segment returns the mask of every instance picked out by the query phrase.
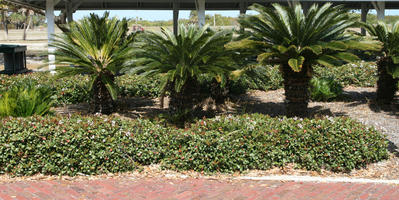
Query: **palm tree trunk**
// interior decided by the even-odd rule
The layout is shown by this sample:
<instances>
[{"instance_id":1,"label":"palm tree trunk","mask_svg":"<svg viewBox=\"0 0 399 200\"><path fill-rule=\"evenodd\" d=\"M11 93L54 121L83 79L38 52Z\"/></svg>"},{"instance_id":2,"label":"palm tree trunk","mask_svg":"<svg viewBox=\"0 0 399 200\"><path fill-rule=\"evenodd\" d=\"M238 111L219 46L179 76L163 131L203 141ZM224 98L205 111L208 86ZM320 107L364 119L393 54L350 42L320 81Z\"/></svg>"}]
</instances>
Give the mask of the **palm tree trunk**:
<instances>
[{"instance_id":1,"label":"palm tree trunk","mask_svg":"<svg viewBox=\"0 0 399 200\"><path fill-rule=\"evenodd\" d=\"M171 90L170 88L171 93L170 97L171 97L170 101L169 106L172 111L183 112L193 112L199 106L198 103L200 103L201 99L200 89L198 81L193 78L189 78L184 85L179 93L174 90L174 84L171 85Z\"/></svg>"},{"instance_id":2,"label":"palm tree trunk","mask_svg":"<svg viewBox=\"0 0 399 200\"><path fill-rule=\"evenodd\" d=\"M214 103L218 106L224 104L226 100L228 98L229 90L229 86L228 88L229 82L228 78L224 87L223 85L222 87L221 83L220 83L214 79L213 79L210 86L211 88L210 87L211 98L216 102Z\"/></svg>"},{"instance_id":3,"label":"palm tree trunk","mask_svg":"<svg viewBox=\"0 0 399 200\"><path fill-rule=\"evenodd\" d=\"M303 66L302 71L298 72L294 72L288 65L282 65L280 68L283 76L284 82L285 95L286 111L287 116L292 117L296 116L303 117L307 116L308 108L308 104L310 97L309 90L310 80L312 75L311 70L313 68L309 67Z\"/></svg>"},{"instance_id":4,"label":"palm tree trunk","mask_svg":"<svg viewBox=\"0 0 399 200\"><path fill-rule=\"evenodd\" d=\"M2 10L2 23L4 28L5 34L5 40L8 40L8 33L7 18L7 12L4 10Z\"/></svg>"},{"instance_id":5,"label":"palm tree trunk","mask_svg":"<svg viewBox=\"0 0 399 200\"><path fill-rule=\"evenodd\" d=\"M103 82L99 77L94 81L93 89L92 90L93 94L92 99L92 107L93 105L92 111L95 113L107 114L111 114L114 111L115 103L112 98L111 95ZM108 76L112 79L110 80L114 80L114 76L112 74L108 74Z\"/></svg>"},{"instance_id":6,"label":"palm tree trunk","mask_svg":"<svg viewBox=\"0 0 399 200\"><path fill-rule=\"evenodd\" d=\"M393 64L391 59L388 57L382 57L377 63L378 71L377 92L377 102L380 104L389 104L393 101L397 88L398 79L395 79L388 73L387 68L388 65Z\"/></svg>"},{"instance_id":7,"label":"palm tree trunk","mask_svg":"<svg viewBox=\"0 0 399 200\"><path fill-rule=\"evenodd\" d=\"M27 12L29 16L27 16L25 17L29 20L28 21L29 22L25 22L27 21L26 19L25 21L24 26L23 36L23 40L26 40L27 35L27 31L30 27L32 22L32 17L33 17L31 13L28 11Z\"/></svg>"}]
</instances>

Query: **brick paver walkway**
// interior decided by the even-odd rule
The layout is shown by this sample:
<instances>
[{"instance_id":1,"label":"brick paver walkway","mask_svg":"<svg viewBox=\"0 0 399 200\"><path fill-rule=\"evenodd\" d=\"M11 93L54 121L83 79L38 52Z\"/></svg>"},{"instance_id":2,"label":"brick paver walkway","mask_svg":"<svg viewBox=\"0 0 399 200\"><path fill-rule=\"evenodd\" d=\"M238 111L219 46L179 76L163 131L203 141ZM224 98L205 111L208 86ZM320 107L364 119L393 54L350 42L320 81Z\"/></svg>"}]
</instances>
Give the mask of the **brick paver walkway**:
<instances>
[{"instance_id":1,"label":"brick paver walkway","mask_svg":"<svg viewBox=\"0 0 399 200\"><path fill-rule=\"evenodd\" d=\"M195 179L171 180L170 179L115 179L69 182L71 181L39 181L7 183L0 184L0 199L8 200L15 199L23 200L28 199L38 199L42 200L51 199L98 199L100 200L111 199L119 200L126 199L207 199L286 199L302 199L307 200L318 199L322 200L335 199L339 200L346 199L382 199L399 200L399 185L374 184L332 183L311 183L268 181L226 181Z\"/></svg>"}]
</instances>

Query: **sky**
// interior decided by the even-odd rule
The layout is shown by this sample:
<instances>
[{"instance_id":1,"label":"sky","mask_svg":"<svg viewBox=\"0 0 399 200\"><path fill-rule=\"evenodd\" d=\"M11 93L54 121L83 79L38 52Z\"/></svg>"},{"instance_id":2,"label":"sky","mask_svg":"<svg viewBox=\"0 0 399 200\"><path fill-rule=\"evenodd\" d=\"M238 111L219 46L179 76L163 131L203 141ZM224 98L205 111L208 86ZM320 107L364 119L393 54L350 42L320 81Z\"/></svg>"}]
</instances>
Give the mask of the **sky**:
<instances>
[{"instance_id":1,"label":"sky","mask_svg":"<svg viewBox=\"0 0 399 200\"><path fill-rule=\"evenodd\" d=\"M112 10L114 11L110 11L110 15L113 16L117 16L121 18L125 17L128 18L134 18L138 17L140 19L152 21L165 20L171 20L173 16L173 12L171 11L147 10L135 10L123 11L125 10L120 11L116 11ZM209 15L220 14L224 16L236 17L239 15L239 11L206 11L206 15L207 13ZM76 11L74 14L74 20L78 20L88 15L93 12L99 15L101 15L106 11ZM190 11L180 11L179 14L179 18L188 19ZM386 10L386 15L399 15L399 10ZM247 14L253 14L256 12L252 11L248 11ZM376 13L375 10L371 10L370 13Z\"/></svg>"}]
</instances>

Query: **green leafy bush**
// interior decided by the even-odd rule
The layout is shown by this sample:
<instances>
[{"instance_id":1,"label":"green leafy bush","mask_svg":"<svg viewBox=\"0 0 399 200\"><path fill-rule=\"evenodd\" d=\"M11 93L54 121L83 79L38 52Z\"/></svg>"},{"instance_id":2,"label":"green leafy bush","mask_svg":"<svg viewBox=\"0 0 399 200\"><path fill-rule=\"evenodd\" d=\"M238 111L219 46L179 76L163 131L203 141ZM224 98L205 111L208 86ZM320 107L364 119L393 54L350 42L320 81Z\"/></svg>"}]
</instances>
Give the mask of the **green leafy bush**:
<instances>
[{"instance_id":1,"label":"green leafy bush","mask_svg":"<svg viewBox=\"0 0 399 200\"><path fill-rule=\"evenodd\" d=\"M38 72L29 74L10 76L4 75L0 75L0 91L6 91L14 85L24 81L29 81L35 84L47 86L51 88L53 92L55 102L54 103L55 106L80 103L83 102L89 102L90 98L90 93L87 86L89 81L88 77L84 75L76 75L76 76L57 79L49 73L45 72ZM144 79L136 75L124 75L116 78L117 83L120 87L121 97L131 96L158 97L160 93L159 80L158 78L148 79L149 78Z\"/></svg>"},{"instance_id":2,"label":"green leafy bush","mask_svg":"<svg viewBox=\"0 0 399 200\"><path fill-rule=\"evenodd\" d=\"M54 76L47 72L38 72L34 73L9 76L5 75L0 75L0 91L6 91L10 88L17 84L25 82L25 81L30 82L33 84L45 86L50 88L53 92L54 105L56 106L68 104L74 104L82 102L87 102L90 97L88 89L87 84L89 80L86 76L80 75L72 77L57 79L56 80Z\"/></svg>"},{"instance_id":3,"label":"green leafy bush","mask_svg":"<svg viewBox=\"0 0 399 200\"><path fill-rule=\"evenodd\" d=\"M329 118L321 120L311 119L273 118L258 114L237 116L224 116L211 119L200 120L187 129L179 129L161 126L148 120L124 120L113 117L88 117L76 116L66 117L54 116L22 118L2 118L0 125L0 172L18 176L25 175L32 175L37 173L74 175L81 174L98 174L112 172L121 172L133 170L139 165L147 165L159 162L163 167L178 170L191 170L209 172L228 172L241 171L249 169L268 169L272 167L283 167L289 163L295 163L297 167L312 170L326 169L333 171L347 172L353 169L363 167L370 163L379 161L388 157L387 144L384 137L373 128L369 128L348 118Z\"/></svg>"},{"instance_id":4,"label":"green leafy bush","mask_svg":"<svg viewBox=\"0 0 399 200\"><path fill-rule=\"evenodd\" d=\"M44 115L48 113L53 104L52 96L52 92L50 88L45 86L37 86L28 81L24 81L15 85L7 91L0 93L0 117L10 116L17 117L25 117L35 115Z\"/></svg>"},{"instance_id":5,"label":"green leafy bush","mask_svg":"<svg viewBox=\"0 0 399 200\"><path fill-rule=\"evenodd\" d=\"M279 89L282 84L282 78L278 71L278 68L274 67L268 67L258 66L260 67L253 68L249 70L238 79L238 80L230 82L229 86L231 94L241 94L245 93L249 90L261 90L263 91Z\"/></svg>"},{"instance_id":6,"label":"green leafy bush","mask_svg":"<svg viewBox=\"0 0 399 200\"><path fill-rule=\"evenodd\" d=\"M351 63L337 67L328 67L330 68L322 67L314 67L314 71L317 77L335 77L337 82L341 83L345 88L345 86L366 87L373 87L376 85L377 77L377 68L375 62L367 62L361 61L359 62Z\"/></svg>"},{"instance_id":7,"label":"green leafy bush","mask_svg":"<svg viewBox=\"0 0 399 200\"><path fill-rule=\"evenodd\" d=\"M51 88L54 92L55 105L75 104L82 102L88 102L90 98L90 94L87 85L89 80L87 76L81 75L55 80L53 76L49 73L44 72L13 76L0 75L0 92L6 90L21 81L28 80L36 84L45 85ZM336 77L336 81L344 86L367 87L374 87L376 83L376 67L374 63L370 62L357 62L333 68L319 67L314 68L316 77ZM260 67L251 72L251 78L247 75L242 76L238 81L230 81L228 87L230 90L231 94L242 94L249 90L273 90L282 88L282 84L283 80L279 72L278 66L272 67ZM154 98L159 97L161 92L160 85L160 78L156 76L143 78L136 75L123 75L116 78L116 81L120 88L120 94L122 97L131 96L138 96ZM210 84L201 83L201 86L208 87Z\"/></svg>"},{"instance_id":8,"label":"green leafy bush","mask_svg":"<svg viewBox=\"0 0 399 200\"><path fill-rule=\"evenodd\" d=\"M343 90L343 88L341 84L335 80L336 79L332 77L324 78L319 78L315 77L310 81L311 85L310 89L311 95L311 99L314 101L327 101L332 100L338 97L342 94Z\"/></svg>"},{"instance_id":9,"label":"green leafy bush","mask_svg":"<svg viewBox=\"0 0 399 200\"><path fill-rule=\"evenodd\" d=\"M119 85L120 89L120 95L123 96L133 96L148 97L155 98L160 96L161 94L161 80L159 76L151 77L153 78L139 76L135 75L124 75L117 78L117 84Z\"/></svg>"},{"instance_id":10,"label":"green leafy bush","mask_svg":"<svg viewBox=\"0 0 399 200\"><path fill-rule=\"evenodd\" d=\"M342 171L347 172L353 169L363 167L370 163L387 158L387 144L384 137L373 128L368 128L359 123L347 118L328 118L323 120L282 118L273 118L258 114L253 115L231 116L226 116L200 121L193 125L191 129L177 135L173 141L173 145L168 145L163 164L169 168L210 172L217 171L229 172L250 169L268 169L272 167L283 167L289 163L295 163L297 167L312 170L326 169L333 171Z\"/></svg>"},{"instance_id":11,"label":"green leafy bush","mask_svg":"<svg viewBox=\"0 0 399 200\"><path fill-rule=\"evenodd\" d=\"M64 118L59 116L51 117L41 117L36 116L29 118L2 118L0 126L0 173L9 173L16 176L31 175L39 173L50 174L76 175L80 173L87 174L95 174L121 172L132 170L136 168L138 164L146 164L157 163L163 157L162 152L161 141L167 141L167 131L163 128L145 120L128 121L115 118L95 117L84 117L76 116Z\"/></svg>"}]
</instances>

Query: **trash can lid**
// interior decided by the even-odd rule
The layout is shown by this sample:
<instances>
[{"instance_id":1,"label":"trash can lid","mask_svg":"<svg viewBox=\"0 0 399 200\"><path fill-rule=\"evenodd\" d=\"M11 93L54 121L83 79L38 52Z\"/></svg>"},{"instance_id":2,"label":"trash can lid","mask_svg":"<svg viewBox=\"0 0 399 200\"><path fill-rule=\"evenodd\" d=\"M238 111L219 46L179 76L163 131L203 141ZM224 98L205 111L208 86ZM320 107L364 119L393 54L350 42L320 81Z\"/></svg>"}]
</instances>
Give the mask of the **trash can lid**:
<instances>
[{"instance_id":1,"label":"trash can lid","mask_svg":"<svg viewBox=\"0 0 399 200\"><path fill-rule=\"evenodd\" d=\"M27 46L25 45L16 45L4 44L0 44L0 53L11 53L22 52L27 50Z\"/></svg>"}]
</instances>

